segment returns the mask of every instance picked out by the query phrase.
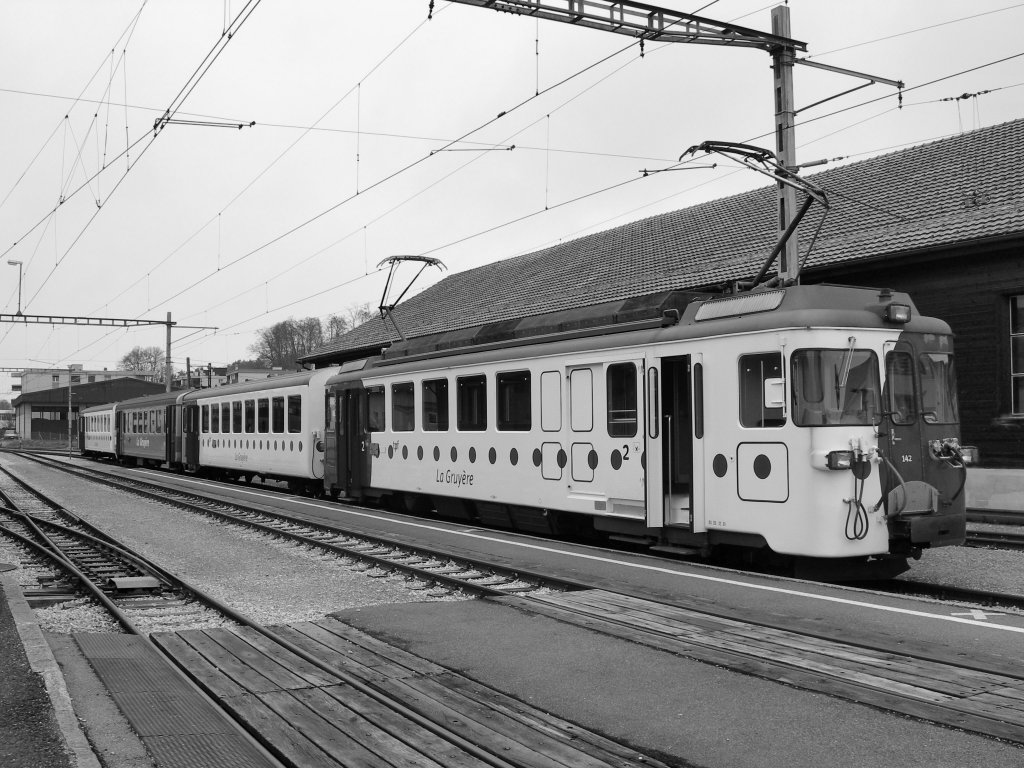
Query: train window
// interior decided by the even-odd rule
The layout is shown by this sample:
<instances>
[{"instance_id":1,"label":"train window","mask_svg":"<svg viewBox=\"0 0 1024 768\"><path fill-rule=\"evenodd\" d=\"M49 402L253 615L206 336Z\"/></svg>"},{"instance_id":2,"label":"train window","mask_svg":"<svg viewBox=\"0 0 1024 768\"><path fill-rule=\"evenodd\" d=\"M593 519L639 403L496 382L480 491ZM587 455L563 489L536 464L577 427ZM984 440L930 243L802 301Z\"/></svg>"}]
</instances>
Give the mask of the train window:
<instances>
[{"instance_id":1,"label":"train window","mask_svg":"<svg viewBox=\"0 0 1024 768\"><path fill-rule=\"evenodd\" d=\"M786 419L783 407L768 407L765 402L765 381L769 379L778 379L782 377L782 357L780 353L761 353L741 356L739 360L739 412L741 425L745 427L780 427L785 425Z\"/></svg>"},{"instance_id":2,"label":"train window","mask_svg":"<svg viewBox=\"0 0 1024 768\"><path fill-rule=\"evenodd\" d=\"M221 429L222 433L231 433L230 408L230 403L220 403L221 417Z\"/></svg>"},{"instance_id":3,"label":"train window","mask_svg":"<svg viewBox=\"0 0 1024 768\"><path fill-rule=\"evenodd\" d=\"M255 400L244 400L244 432L249 433L254 433L256 428L255 405Z\"/></svg>"},{"instance_id":4,"label":"train window","mask_svg":"<svg viewBox=\"0 0 1024 768\"><path fill-rule=\"evenodd\" d=\"M893 423L899 425L911 424L917 419L917 403L914 384L914 367L913 358L910 353L901 351L894 351L886 354L886 399L888 411Z\"/></svg>"},{"instance_id":5,"label":"train window","mask_svg":"<svg viewBox=\"0 0 1024 768\"><path fill-rule=\"evenodd\" d=\"M326 431L329 433L336 431L337 419L337 400L329 390L325 396Z\"/></svg>"},{"instance_id":6,"label":"train window","mask_svg":"<svg viewBox=\"0 0 1024 768\"><path fill-rule=\"evenodd\" d=\"M204 404L201 408L201 431L204 433L208 433L210 430L209 419L209 406Z\"/></svg>"},{"instance_id":7,"label":"train window","mask_svg":"<svg viewBox=\"0 0 1024 768\"><path fill-rule=\"evenodd\" d=\"M486 378L483 374L457 378L457 428L461 431L485 431L487 426L486 399Z\"/></svg>"},{"instance_id":8,"label":"train window","mask_svg":"<svg viewBox=\"0 0 1024 768\"><path fill-rule=\"evenodd\" d=\"M300 433L302 430L302 400L301 395L289 395L287 399L288 401L288 433Z\"/></svg>"},{"instance_id":9,"label":"train window","mask_svg":"<svg viewBox=\"0 0 1024 768\"><path fill-rule=\"evenodd\" d=\"M958 421L958 412L956 394L957 390L955 373L952 356L946 353L929 352L919 355L919 372L922 400L922 419L929 423L954 423Z\"/></svg>"},{"instance_id":10,"label":"train window","mask_svg":"<svg viewBox=\"0 0 1024 768\"><path fill-rule=\"evenodd\" d=\"M876 423L879 416L880 390L877 357L873 351L850 349L804 349L795 351L791 359L793 419L800 426L841 425L870 425Z\"/></svg>"},{"instance_id":11,"label":"train window","mask_svg":"<svg viewBox=\"0 0 1024 768\"><path fill-rule=\"evenodd\" d=\"M637 433L637 372L636 365L632 363L621 363L607 366L607 423L609 437L635 437Z\"/></svg>"},{"instance_id":12,"label":"train window","mask_svg":"<svg viewBox=\"0 0 1024 768\"><path fill-rule=\"evenodd\" d=\"M371 432L383 432L386 427L384 386L372 386L366 388L366 392L368 412L368 420L367 429Z\"/></svg>"},{"instance_id":13,"label":"train window","mask_svg":"<svg viewBox=\"0 0 1024 768\"><path fill-rule=\"evenodd\" d=\"M570 426L573 431L582 432L589 432L593 430L594 415L593 374L589 368L579 368L571 371L569 375L569 394Z\"/></svg>"},{"instance_id":14,"label":"train window","mask_svg":"<svg viewBox=\"0 0 1024 768\"><path fill-rule=\"evenodd\" d=\"M232 432L237 433L242 433L242 401L234 401L231 403L232 419Z\"/></svg>"},{"instance_id":15,"label":"train window","mask_svg":"<svg viewBox=\"0 0 1024 768\"><path fill-rule=\"evenodd\" d=\"M257 432L261 434L265 434L269 432L270 407L269 409L270 401L266 398L262 398L257 401Z\"/></svg>"},{"instance_id":16,"label":"train window","mask_svg":"<svg viewBox=\"0 0 1024 768\"><path fill-rule=\"evenodd\" d=\"M220 433L220 409L219 405L215 404L211 406L211 433Z\"/></svg>"},{"instance_id":17,"label":"train window","mask_svg":"<svg viewBox=\"0 0 1024 768\"><path fill-rule=\"evenodd\" d=\"M410 382L396 383L391 386L392 416L392 430L397 431L412 431L415 427L414 383Z\"/></svg>"},{"instance_id":18,"label":"train window","mask_svg":"<svg viewBox=\"0 0 1024 768\"><path fill-rule=\"evenodd\" d=\"M561 431L561 373L557 371L546 371L541 374L541 401L540 405L541 417L541 427L543 431Z\"/></svg>"},{"instance_id":19,"label":"train window","mask_svg":"<svg viewBox=\"0 0 1024 768\"><path fill-rule=\"evenodd\" d=\"M276 434L284 433L285 427L284 397L273 397L271 401L272 407L272 432Z\"/></svg>"},{"instance_id":20,"label":"train window","mask_svg":"<svg viewBox=\"0 0 1024 768\"><path fill-rule=\"evenodd\" d=\"M428 431L448 431L449 425L448 380L444 379L426 380L422 383L422 412L423 430Z\"/></svg>"},{"instance_id":21,"label":"train window","mask_svg":"<svg viewBox=\"0 0 1024 768\"><path fill-rule=\"evenodd\" d=\"M515 372L501 372L496 375L496 385L497 411L496 417L497 429L501 431L530 431L532 423L531 371L517 371Z\"/></svg>"}]
</instances>

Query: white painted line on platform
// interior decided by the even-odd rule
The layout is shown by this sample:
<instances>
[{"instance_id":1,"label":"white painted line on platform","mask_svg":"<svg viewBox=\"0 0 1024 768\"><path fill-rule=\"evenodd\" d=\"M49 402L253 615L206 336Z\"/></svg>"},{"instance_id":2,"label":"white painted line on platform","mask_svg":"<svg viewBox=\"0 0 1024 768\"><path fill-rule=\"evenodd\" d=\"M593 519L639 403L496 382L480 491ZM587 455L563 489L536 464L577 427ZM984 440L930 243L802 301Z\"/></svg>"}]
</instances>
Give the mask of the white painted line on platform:
<instances>
[{"instance_id":1,"label":"white painted line on platform","mask_svg":"<svg viewBox=\"0 0 1024 768\"><path fill-rule=\"evenodd\" d=\"M393 523L408 527L434 531L569 557L685 578L729 585L880 611L962 624L1020 634L1024 634L1024 628L991 623L986 621L876 604L835 596L816 594L795 589L757 584L715 576L684 572L664 567L620 560L608 557L563 550L547 546L495 537L475 532L466 532L422 522L350 509L339 510L336 506L330 506L295 496L286 496L290 502L305 506ZM269 494L258 490L229 486L227 488L237 493L271 499L280 499L282 494ZM178 476L178 480L186 480L197 485L225 489L224 485ZM142 474L153 474L166 480L166 473L150 473L143 470Z\"/></svg>"}]
</instances>

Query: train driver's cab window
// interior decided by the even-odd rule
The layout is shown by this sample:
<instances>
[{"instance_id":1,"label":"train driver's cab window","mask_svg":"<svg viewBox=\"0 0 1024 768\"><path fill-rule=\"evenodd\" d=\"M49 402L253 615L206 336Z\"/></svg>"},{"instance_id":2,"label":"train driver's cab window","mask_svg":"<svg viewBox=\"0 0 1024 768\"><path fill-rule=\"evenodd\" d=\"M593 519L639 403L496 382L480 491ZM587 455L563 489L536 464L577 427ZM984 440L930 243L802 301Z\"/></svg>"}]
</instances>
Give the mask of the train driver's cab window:
<instances>
[{"instance_id":1,"label":"train driver's cab window","mask_svg":"<svg viewBox=\"0 0 1024 768\"><path fill-rule=\"evenodd\" d=\"M634 363L621 363L608 366L606 375L607 401L607 424L609 437L634 437L637 433L637 369Z\"/></svg>"},{"instance_id":2,"label":"train driver's cab window","mask_svg":"<svg viewBox=\"0 0 1024 768\"><path fill-rule=\"evenodd\" d=\"M422 384L422 410L423 427L424 431L448 431L449 425L448 379L436 379L434 380L425 380Z\"/></svg>"},{"instance_id":3,"label":"train driver's cab window","mask_svg":"<svg viewBox=\"0 0 1024 768\"><path fill-rule=\"evenodd\" d=\"M901 351L894 351L886 354L886 383L887 407L892 422L897 425L904 425L911 424L917 419L917 402L914 384L914 363L912 353Z\"/></svg>"},{"instance_id":4,"label":"train driver's cab window","mask_svg":"<svg viewBox=\"0 0 1024 768\"><path fill-rule=\"evenodd\" d=\"M367 428L369 432L382 432L386 429L385 408L385 391L383 386L372 386L366 388L366 393L368 412L368 421Z\"/></svg>"},{"instance_id":5,"label":"train driver's cab window","mask_svg":"<svg viewBox=\"0 0 1024 768\"><path fill-rule=\"evenodd\" d=\"M922 419L929 423L954 423L958 421L957 390L955 373L952 355L938 352L925 352L918 357L918 367L922 401Z\"/></svg>"},{"instance_id":6,"label":"train driver's cab window","mask_svg":"<svg viewBox=\"0 0 1024 768\"><path fill-rule=\"evenodd\" d=\"M768 381L777 382L782 379L782 357L780 353L761 353L741 356L739 360L739 411L741 426L751 428L780 427L785 425L784 404L776 404L776 400L770 394L774 385L765 386Z\"/></svg>"},{"instance_id":7,"label":"train driver's cab window","mask_svg":"<svg viewBox=\"0 0 1024 768\"><path fill-rule=\"evenodd\" d=\"M486 399L486 378L483 374L457 378L457 427L459 431L485 431L487 427Z\"/></svg>"},{"instance_id":8,"label":"train driver's cab window","mask_svg":"<svg viewBox=\"0 0 1024 768\"><path fill-rule=\"evenodd\" d=\"M496 375L497 419L497 429L501 431L529 431L531 427L531 376L529 371L502 372Z\"/></svg>"},{"instance_id":9,"label":"train driver's cab window","mask_svg":"<svg viewBox=\"0 0 1024 768\"><path fill-rule=\"evenodd\" d=\"M802 426L854 425L870 425L878 423L880 416L880 389L877 357L872 350L842 349L807 349L795 351L791 360L792 380L793 417L796 424Z\"/></svg>"},{"instance_id":10,"label":"train driver's cab window","mask_svg":"<svg viewBox=\"0 0 1024 768\"><path fill-rule=\"evenodd\" d=\"M289 395L287 399L288 403L288 433L300 433L302 430L302 399L301 395Z\"/></svg>"},{"instance_id":11,"label":"train driver's cab window","mask_svg":"<svg viewBox=\"0 0 1024 768\"><path fill-rule=\"evenodd\" d=\"M412 431L415 426L414 384L410 381L391 385L392 401L392 430L397 431Z\"/></svg>"}]
</instances>

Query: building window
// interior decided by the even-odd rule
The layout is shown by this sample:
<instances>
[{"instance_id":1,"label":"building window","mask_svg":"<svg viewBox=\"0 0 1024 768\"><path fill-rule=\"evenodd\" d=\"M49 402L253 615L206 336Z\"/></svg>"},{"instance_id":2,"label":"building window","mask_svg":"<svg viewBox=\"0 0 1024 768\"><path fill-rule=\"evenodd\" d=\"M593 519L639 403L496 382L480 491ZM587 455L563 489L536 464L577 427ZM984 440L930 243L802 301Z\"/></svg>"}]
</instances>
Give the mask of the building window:
<instances>
[{"instance_id":1,"label":"building window","mask_svg":"<svg viewBox=\"0 0 1024 768\"><path fill-rule=\"evenodd\" d=\"M532 425L531 376L529 371L498 373L496 377L497 409L497 428L501 431L529 431Z\"/></svg>"},{"instance_id":2,"label":"building window","mask_svg":"<svg viewBox=\"0 0 1024 768\"><path fill-rule=\"evenodd\" d=\"M1019 295L1010 298L1010 328L1011 362L1012 413L1024 415L1024 295Z\"/></svg>"}]
</instances>

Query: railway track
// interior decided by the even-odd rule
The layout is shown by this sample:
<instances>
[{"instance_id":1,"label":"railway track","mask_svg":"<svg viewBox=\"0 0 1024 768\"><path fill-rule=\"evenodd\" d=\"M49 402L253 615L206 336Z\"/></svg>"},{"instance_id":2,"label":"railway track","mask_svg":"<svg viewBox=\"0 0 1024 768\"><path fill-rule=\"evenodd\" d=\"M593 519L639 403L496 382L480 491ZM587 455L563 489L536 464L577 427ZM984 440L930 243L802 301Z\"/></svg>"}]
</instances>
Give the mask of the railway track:
<instances>
[{"instance_id":1,"label":"railway track","mask_svg":"<svg viewBox=\"0 0 1024 768\"><path fill-rule=\"evenodd\" d=\"M89 480L175 506L230 524L240 525L269 535L283 538L345 558L360 561L356 569L374 570L381 576L397 572L417 581L420 589L456 590L482 596L529 595L584 589L585 585L546 575L505 568L465 558L459 558L387 539L344 531L335 526L329 527L300 521L293 517L250 506L226 502L166 488L155 483L81 469L58 461L29 457L40 464Z\"/></svg>"},{"instance_id":2,"label":"railway track","mask_svg":"<svg viewBox=\"0 0 1024 768\"><path fill-rule=\"evenodd\" d=\"M231 622L230 609L132 551L0 467L0 528L22 546L29 558L60 573L37 589L26 591L26 598L36 606L74 599L81 593L91 594L127 632L140 635L160 629L192 627L215 627Z\"/></svg>"}]
</instances>

